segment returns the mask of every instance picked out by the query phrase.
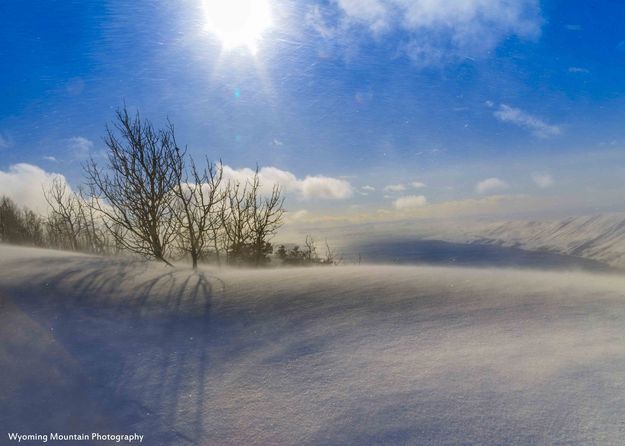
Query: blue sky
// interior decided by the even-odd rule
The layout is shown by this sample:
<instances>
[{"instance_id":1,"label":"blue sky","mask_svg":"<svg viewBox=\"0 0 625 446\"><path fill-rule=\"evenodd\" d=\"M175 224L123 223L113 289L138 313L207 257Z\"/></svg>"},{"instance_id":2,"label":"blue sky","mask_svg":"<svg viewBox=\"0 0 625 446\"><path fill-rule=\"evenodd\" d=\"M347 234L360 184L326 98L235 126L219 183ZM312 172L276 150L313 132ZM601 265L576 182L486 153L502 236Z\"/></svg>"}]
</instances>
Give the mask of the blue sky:
<instances>
[{"instance_id":1,"label":"blue sky","mask_svg":"<svg viewBox=\"0 0 625 446\"><path fill-rule=\"evenodd\" d=\"M245 177L256 163L265 168L265 182L279 181L287 188L292 215L304 219L338 218L356 220L434 216L577 213L623 211L625 171L625 5L618 1L467 0L463 3L450 0L336 0L321 2L266 1L272 20L254 47L225 48L223 37L208 27L211 0L157 1L4 1L0 5L0 86L0 191L29 203L41 188L26 193L26 185L45 180L52 173L63 174L73 186L81 181L80 164L89 156L102 157L104 125L123 102L159 124L168 116L176 126L178 137L194 156L223 160L231 176ZM228 3L244 11L247 0L234 0Z\"/></svg>"}]
</instances>

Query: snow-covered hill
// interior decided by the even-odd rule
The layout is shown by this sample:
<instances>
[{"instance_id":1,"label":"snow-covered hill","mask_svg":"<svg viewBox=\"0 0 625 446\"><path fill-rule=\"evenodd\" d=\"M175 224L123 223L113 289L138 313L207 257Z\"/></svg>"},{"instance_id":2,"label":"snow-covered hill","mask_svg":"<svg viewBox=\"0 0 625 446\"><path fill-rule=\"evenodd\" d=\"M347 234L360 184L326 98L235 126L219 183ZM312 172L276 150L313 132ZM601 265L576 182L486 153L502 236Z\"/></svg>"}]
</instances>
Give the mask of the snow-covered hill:
<instances>
[{"instance_id":1,"label":"snow-covered hill","mask_svg":"<svg viewBox=\"0 0 625 446\"><path fill-rule=\"evenodd\" d=\"M516 445L538 444L621 445L625 434L625 278L617 275L418 266L358 266L254 270L203 269L198 274L182 266L173 269L157 264L30 249L0 246L0 371L0 428L10 432L80 432L141 433L146 445L212 445L445 444Z\"/></svg>"},{"instance_id":2,"label":"snow-covered hill","mask_svg":"<svg viewBox=\"0 0 625 446\"><path fill-rule=\"evenodd\" d=\"M513 221L488 225L484 228L465 232L466 239L474 242L485 243L494 243L506 246L515 246L531 250L547 250L565 254L597 260L616 267L625 268L625 215L621 214L602 215L570 218L553 221Z\"/></svg>"}]
</instances>

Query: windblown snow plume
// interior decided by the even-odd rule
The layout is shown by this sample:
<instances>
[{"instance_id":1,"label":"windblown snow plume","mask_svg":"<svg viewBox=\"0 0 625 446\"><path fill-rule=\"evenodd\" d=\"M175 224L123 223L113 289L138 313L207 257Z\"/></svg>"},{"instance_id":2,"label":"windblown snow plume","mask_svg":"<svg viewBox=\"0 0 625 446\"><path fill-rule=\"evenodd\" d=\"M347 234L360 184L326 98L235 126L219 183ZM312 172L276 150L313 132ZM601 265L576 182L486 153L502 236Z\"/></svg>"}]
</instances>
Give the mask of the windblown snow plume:
<instances>
[{"instance_id":1,"label":"windblown snow plume","mask_svg":"<svg viewBox=\"0 0 625 446\"><path fill-rule=\"evenodd\" d=\"M26 433L35 431L142 433L149 445L212 444L416 444L433 445L620 444L623 440L625 335L625 279L619 276L506 270L432 267L365 266L248 270L170 268L145 262L0 246L0 367L0 415L3 425Z\"/></svg>"}]
</instances>

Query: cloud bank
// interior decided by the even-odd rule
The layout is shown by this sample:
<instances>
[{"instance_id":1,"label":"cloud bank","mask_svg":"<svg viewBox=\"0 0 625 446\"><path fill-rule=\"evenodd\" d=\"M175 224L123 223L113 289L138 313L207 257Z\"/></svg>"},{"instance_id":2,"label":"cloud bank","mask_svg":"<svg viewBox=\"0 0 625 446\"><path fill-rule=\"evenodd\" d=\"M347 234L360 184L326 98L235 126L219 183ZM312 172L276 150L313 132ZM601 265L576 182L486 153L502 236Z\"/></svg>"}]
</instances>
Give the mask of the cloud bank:
<instances>
[{"instance_id":1,"label":"cloud bank","mask_svg":"<svg viewBox=\"0 0 625 446\"><path fill-rule=\"evenodd\" d=\"M283 188L286 192L296 192L300 197L308 199L345 199L350 198L353 194L353 190L351 184L346 180L324 176L307 176L302 179L297 178L293 173L273 167L262 167L258 173L262 188L265 193L270 192L274 185L278 185ZM223 169L224 179L241 182L249 181L253 178L255 171L249 168L235 169L224 164Z\"/></svg>"},{"instance_id":2,"label":"cloud bank","mask_svg":"<svg viewBox=\"0 0 625 446\"><path fill-rule=\"evenodd\" d=\"M416 218L454 218L468 216L489 215L506 214L512 212L516 212L520 209L534 209L534 210L547 208L553 204L541 198L520 195L490 195L486 197L471 198L460 200L454 200L430 204L418 208L406 209L406 211L411 210L410 215ZM398 218L404 218L406 215L399 215Z\"/></svg>"},{"instance_id":3,"label":"cloud bank","mask_svg":"<svg viewBox=\"0 0 625 446\"><path fill-rule=\"evenodd\" d=\"M411 195L405 196L396 199L393 203L394 208L398 210L403 210L419 208L427 205L427 200L425 196L421 195Z\"/></svg>"},{"instance_id":4,"label":"cloud bank","mask_svg":"<svg viewBox=\"0 0 625 446\"><path fill-rule=\"evenodd\" d=\"M0 195L7 196L21 206L25 206L34 211L41 214L45 214L48 207L43 195L43 189L49 187L52 182L55 178L59 178L64 182L66 181L63 175L47 172L37 166L25 163L18 163L20 164L11 165L7 171L0 170Z\"/></svg>"}]
</instances>

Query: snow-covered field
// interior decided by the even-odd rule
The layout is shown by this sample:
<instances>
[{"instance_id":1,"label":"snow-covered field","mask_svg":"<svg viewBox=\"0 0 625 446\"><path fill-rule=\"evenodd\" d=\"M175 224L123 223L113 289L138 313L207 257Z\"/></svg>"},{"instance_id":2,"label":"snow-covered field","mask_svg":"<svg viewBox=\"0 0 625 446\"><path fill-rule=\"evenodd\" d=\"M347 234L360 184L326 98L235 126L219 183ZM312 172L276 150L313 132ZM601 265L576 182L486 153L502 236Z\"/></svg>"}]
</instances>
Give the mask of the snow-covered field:
<instances>
[{"instance_id":1,"label":"snow-covered field","mask_svg":"<svg viewBox=\"0 0 625 446\"><path fill-rule=\"evenodd\" d=\"M6 443L6 432L100 432L144 434L147 445L464 444L496 445L577 444L623 444L625 437L625 277L577 272L413 266L357 266L255 270L204 269L196 274L183 265L174 269L156 264L5 246L0 246L0 426Z\"/></svg>"}]
</instances>

